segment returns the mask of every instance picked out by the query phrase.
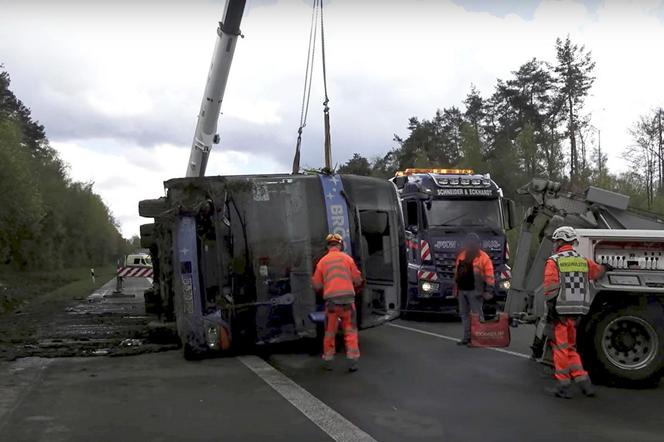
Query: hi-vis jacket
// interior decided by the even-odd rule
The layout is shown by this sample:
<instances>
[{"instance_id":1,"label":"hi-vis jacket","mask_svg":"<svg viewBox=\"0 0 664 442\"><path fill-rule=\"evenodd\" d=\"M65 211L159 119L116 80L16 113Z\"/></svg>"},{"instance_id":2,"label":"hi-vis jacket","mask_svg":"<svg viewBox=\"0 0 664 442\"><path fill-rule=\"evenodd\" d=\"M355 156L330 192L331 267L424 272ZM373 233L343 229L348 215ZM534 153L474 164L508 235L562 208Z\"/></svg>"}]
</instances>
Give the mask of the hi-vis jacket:
<instances>
[{"instance_id":1,"label":"hi-vis jacket","mask_svg":"<svg viewBox=\"0 0 664 442\"><path fill-rule=\"evenodd\" d=\"M599 278L603 272L602 267L590 259L585 258L575 251L571 245L563 245L547 261L545 265L544 286L544 294L547 301L555 305L555 312L559 315L584 315L588 313L592 301L589 286L589 281Z\"/></svg>"},{"instance_id":2,"label":"hi-vis jacket","mask_svg":"<svg viewBox=\"0 0 664 442\"><path fill-rule=\"evenodd\" d=\"M490 257L486 252L480 250L477 255L473 260L473 268L475 279L475 289L481 292L491 288L495 285L494 267ZM454 279L456 282L459 265L466 257L466 251L462 250L456 258ZM458 290L455 285L455 292L458 292Z\"/></svg>"},{"instance_id":3,"label":"hi-vis jacket","mask_svg":"<svg viewBox=\"0 0 664 442\"><path fill-rule=\"evenodd\" d=\"M342 304L349 304L353 302L355 294L355 287L359 287L362 283L362 276L352 257L341 251L332 249L317 264L312 280L312 284L315 290L319 291L323 290L323 298L327 301L331 301Z\"/></svg>"}]
</instances>

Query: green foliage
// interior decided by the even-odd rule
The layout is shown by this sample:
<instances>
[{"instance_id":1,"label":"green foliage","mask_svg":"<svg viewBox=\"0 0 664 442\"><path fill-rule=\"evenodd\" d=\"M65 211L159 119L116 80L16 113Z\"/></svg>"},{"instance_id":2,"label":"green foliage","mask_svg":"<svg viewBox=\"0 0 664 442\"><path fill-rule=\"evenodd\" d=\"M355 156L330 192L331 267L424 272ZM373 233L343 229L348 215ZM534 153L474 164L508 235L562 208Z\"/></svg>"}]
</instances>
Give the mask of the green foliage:
<instances>
[{"instance_id":1,"label":"green foliage","mask_svg":"<svg viewBox=\"0 0 664 442\"><path fill-rule=\"evenodd\" d=\"M584 173L586 154L583 145L580 153L577 143L578 132L587 124L579 117L585 99L596 78L592 75L595 65L590 52L586 51L584 46L579 46L571 42L569 35L565 40L557 39L556 44L556 58L557 62L554 71L557 76L558 90L564 110L564 117L567 123L567 136L570 142L570 176L573 183L577 183Z\"/></svg>"},{"instance_id":2,"label":"green foliage","mask_svg":"<svg viewBox=\"0 0 664 442\"><path fill-rule=\"evenodd\" d=\"M489 173L501 186L508 197L517 198L517 189L537 176L561 182L574 191L583 191L590 184L630 195L634 207L664 212L664 153L662 129L664 122L664 110L654 111L640 119L633 128L634 147L627 150L625 158L632 165L632 172L619 175L611 174L607 167L607 157L601 150L599 131L590 124L589 117L584 116L584 102L595 80L593 73L595 66L589 51L566 38L555 43L556 59L553 63L531 58L505 80L499 79L491 96L483 97L472 84L461 109L455 106L438 109L431 119L409 118L406 137L394 136L395 146L384 157L369 160L357 154L342 167L355 173L390 178L396 171L411 167L456 167L471 168L480 173Z\"/></svg>"},{"instance_id":3,"label":"green foliage","mask_svg":"<svg viewBox=\"0 0 664 442\"><path fill-rule=\"evenodd\" d=\"M67 176L65 166L49 143L42 125L32 119L31 112L9 89L10 79L8 73L0 71L0 165L0 267L15 269L59 269L67 267L100 265L112 262L128 248L108 209L99 196L93 192L92 185L74 182Z\"/></svg>"},{"instance_id":4,"label":"green foliage","mask_svg":"<svg viewBox=\"0 0 664 442\"><path fill-rule=\"evenodd\" d=\"M21 135L20 127L14 122L8 120L0 121L0 178L0 238L0 262L25 260L25 250L21 245L30 239L35 231L40 228L40 222L44 215L42 200L37 188L36 180L31 171L32 160L21 144Z\"/></svg>"},{"instance_id":5,"label":"green foliage","mask_svg":"<svg viewBox=\"0 0 664 442\"><path fill-rule=\"evenodd\" d=\"M368 160L357 153L355 153L352 158L343 165L338 168L338 173L349 174L362 175L367 176L371 174L371 166Z\"/></svg>"},{"instance_id":6,"label":"green foliage","mask_svg":"<svg viewBox=\"0 0 664 442\"><path fill-rule=\"evenodd\" d=\"M482 168L484 161L481 142L478 130L469 123L463 123L461 127L461 154L462 159L459 162L459 166L466 168L477 169Z\"/></svg>"}]
</instances>

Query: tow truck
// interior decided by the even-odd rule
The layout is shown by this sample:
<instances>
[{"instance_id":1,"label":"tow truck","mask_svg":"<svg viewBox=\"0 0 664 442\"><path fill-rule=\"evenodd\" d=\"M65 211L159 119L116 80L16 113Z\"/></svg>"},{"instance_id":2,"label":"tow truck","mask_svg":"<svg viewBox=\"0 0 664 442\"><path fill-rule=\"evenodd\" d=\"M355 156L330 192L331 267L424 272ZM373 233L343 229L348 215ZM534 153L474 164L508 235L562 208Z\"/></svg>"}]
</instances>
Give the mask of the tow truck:
<instances>
[{"instance_id":1,"label":"tow truck","mask_svg":"<svg viewBox=\"0 0 664 442\"><path fill-rule=\"evenodd\" d=\"M577 249L582 255L614 267L603 278L592 283L593 300L590 312L581 319L578 329L578 348L594 381L632 386L654 385L658 382L664 371L664 217L635 211L629 208L629 196L590 186L583 194L562 191L562 184L542 179L535 179L518 191L532 200L532 206L526 211L513 264L512 283L508 295L506 308L515 324L536 324L533 340L533 357L544 363L551 362L547 341L546 307L542 287L544 266L553 249L551 235L558 226L568 225L576 228L580 239Z\"/></svg>"},{"instance_id":2,"label":"tow truck","mask_svg":"<svg viewBox=\"0 0 664 442\"><path fill-rule=\"evenodd\" d=\"M245 0L228 0L222 21L217 31L217 40L198 119L185 177L165 181L166 197L139 202L139 214L155 221L141 226L141 244L150 250L154 267L154 287L146 293L146 307L169 321L174 320L186 358L196 358L209 353L320 336L322 299L315 294L310 283L315 263L325 252L325 235L331 231L344 237L345 251L353 257L364 274L366 282L356 301L359 328L374 327L399 316L402 266L405 261L403 225L397 196L391 183L375 178L328 173L221 176L204 177L211 146L219 141L217 122L245 4Z\"/></svg>"},{"instance_id":3,"label":"tow truck","mask_svg":"<svg viewBox=\"0 0 664 442\"><path fill-rule=\"evenodd\" d=\"M502 190L488 175L475 174L471 169L419 169L400 170L391 180L396 187L401 201L404 220L407 251L407 286L402 303L402 315L415 312L458 313L458 304L452 292L454 284L453 278L455 261L465 235L471 231L477 233L482 240L482 246L492 259L495 272L495 300L500 306L504 305L511 278L511 270L508 264L509 254L506 231L512 228L514 217L514 202L504 197Z\"/></svg>"}]
</instances>

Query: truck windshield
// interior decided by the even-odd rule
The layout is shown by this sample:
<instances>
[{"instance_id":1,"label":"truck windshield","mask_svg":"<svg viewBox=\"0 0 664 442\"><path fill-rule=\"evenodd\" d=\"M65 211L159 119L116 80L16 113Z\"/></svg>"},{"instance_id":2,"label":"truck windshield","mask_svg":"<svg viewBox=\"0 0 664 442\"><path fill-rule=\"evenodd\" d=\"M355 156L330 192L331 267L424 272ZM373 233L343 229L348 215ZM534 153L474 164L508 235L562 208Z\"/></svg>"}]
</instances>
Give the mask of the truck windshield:
<instances>
[{"instance_id":1,"label":"truck windshield","mask_svg":"<svg viewBox=\"0 0 664 442\"><path fill-rule=\"evenodd\" d=\"M426 221L429 226L453 226L457 227L466 226L470 226L494 228L502 228L500 212L500 205L498 199L492 199L490 200L434 200L429 203L425 204Z\"/></svg>"}]
</instances>

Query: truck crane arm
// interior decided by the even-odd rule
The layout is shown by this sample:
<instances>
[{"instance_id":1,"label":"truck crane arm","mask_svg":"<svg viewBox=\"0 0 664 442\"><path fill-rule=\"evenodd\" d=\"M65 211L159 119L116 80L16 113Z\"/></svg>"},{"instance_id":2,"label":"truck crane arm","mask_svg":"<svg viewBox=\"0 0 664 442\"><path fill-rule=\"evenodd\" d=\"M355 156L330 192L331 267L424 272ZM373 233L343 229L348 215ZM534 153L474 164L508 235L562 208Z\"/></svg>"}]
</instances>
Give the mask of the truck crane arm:
<instances>
[{"instance_id":1,"label":"truck crane arm","mask_svg":"<svg viewBox=\"0 0 664 442\"><path fill-rule=\"evenodd\" d=\"M664 373L664 354L660 343L664 341L664 221L659 214L640 213L628 208L629 197L594 187L581 194L562 192L560 184L536 178L518 192L530 196L534 202L526 212L514 257L511 288L508 293L506 308L515 325L522 323L535 324L532 347L532 358L544 363L551 363L551 352L546 343L550 336L543 290L544 266L553 249L551 235L558 226L567 225L577 228L579 236L578 250L585 256L616 266L601 279L592 283L590 287L593 299L589 313L581 318L577 330L577 347L590 374L594 381L616 383L627 386L656 385Z\"/></svg>"},{"instance_id":2,"label":"truck crane arm","mask_svg":"<svg viewBox=\"0 0 664 442\"><path fill-rule=\"evenodd\" d=\"M513 262L511 287L507 299L506 310L514 316L526 312L533 314L533 319L541 314L543 306L542 286L545 261L551 254L553 247L550 237L554 230L565 224L576 228L595 229L640 229L663 230L664 226L661 221L628 210L629 200L628 196L591 186L583 195L561 191L560 183L534 178L530 183L518 190L519 194L528 195L533 199L533 205L528 208L523 221ZM534 241L540 243L533 258Z\"/></svg>"},{"instance_id":3,"label":"truck crane arm","mask_svg":"<svg viewBox=\"0 0 664 442\"><path fill-rule=\"evenodd\" d=\"M201 105L186 172L186 177L201 177L205 175L209 154L213 144L218 144L219 140L217 129L221 105L227 82L237 40L240 35L240 25L247 0L227 0L222 20L217 30L217 38Z\"/></svg>"}]
</instances>

